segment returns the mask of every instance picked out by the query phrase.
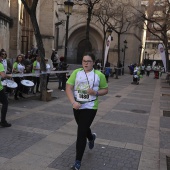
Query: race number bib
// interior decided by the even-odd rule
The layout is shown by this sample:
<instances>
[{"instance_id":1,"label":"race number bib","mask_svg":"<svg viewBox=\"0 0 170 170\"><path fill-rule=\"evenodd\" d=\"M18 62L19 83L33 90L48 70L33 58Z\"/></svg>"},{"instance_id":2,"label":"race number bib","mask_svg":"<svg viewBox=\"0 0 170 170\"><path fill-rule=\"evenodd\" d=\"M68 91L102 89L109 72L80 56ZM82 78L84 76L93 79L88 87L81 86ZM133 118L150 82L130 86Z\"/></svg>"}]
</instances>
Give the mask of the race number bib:
<instances>
[{"instance_id":1,"label":"race number bib","mask_svg":"<svg viewBox=\"0 0 170 170\"><path fill-rule=\"evenodd\" d=\"M85 90L78 90L77 93L77 101L88 102L90 99L90 95L86 93L88 92Z\"/></svg>"}]
</instances>

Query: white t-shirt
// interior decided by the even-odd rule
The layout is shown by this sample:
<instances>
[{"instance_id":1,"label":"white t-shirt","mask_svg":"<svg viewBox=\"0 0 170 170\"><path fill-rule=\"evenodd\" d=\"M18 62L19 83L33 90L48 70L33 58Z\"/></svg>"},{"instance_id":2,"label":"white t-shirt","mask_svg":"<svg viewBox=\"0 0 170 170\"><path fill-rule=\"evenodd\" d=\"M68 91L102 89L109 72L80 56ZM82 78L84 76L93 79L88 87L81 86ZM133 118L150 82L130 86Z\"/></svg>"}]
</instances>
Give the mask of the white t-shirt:
<instances>
[{"instance_id":1,"label":"white t-shirt","mask_svg":"<svg viewBox=\"0 0 170 170\"><path fill-rule=\"evenodd\" d=\"M46 70L48 74L51 70L50 65L50 64L47 63L46 66Z\"/></svg>"},{"instance_id":2,"label":"white t-shirt","mask_svg":"<svg viewBox=\"0 0 170 170\"><path fill-rule=\"evenodd\" d=\"M87 89L91 88L92 89L95 91L97 91L100 89L109 87L106 81L105 75L99 71L93 69L91 72L85 73L85 71L81 68L74 70L66 83L74 86L74 94L75 100L82 104L81 105L80 109L97 109L98 107L98 98L95 96L87 94Z\"/></svg>"},{"instance_id":3,"label":"white t-shirt","mask_svg":"<svg viewBox=\"0 0 170 170\"><path fill-rule=\"evenodd\" d=\"M7 71L7 60L5 59L3 59L2 63L4 67L5 71L6 74Z\"/></svg>"}]
</instances>

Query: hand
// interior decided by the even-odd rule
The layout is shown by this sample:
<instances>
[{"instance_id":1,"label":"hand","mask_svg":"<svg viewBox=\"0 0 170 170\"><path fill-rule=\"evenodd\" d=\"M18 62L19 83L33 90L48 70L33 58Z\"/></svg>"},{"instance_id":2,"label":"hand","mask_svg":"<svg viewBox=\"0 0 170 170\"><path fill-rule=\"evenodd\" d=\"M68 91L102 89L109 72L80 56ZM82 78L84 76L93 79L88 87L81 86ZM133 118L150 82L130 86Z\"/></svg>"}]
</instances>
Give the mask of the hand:
<instances>
[{"instance_id":1,"label":"hand","mask_svg":"<svg viewBox=\"0 0 170 170\"><path fill-rule=\"evenodd\" d=\"M87 94L95 96L96 95L96 91L92 90L94 89L89 88L88 90L87 88Z\"/></svg>"},{"instance_id":2,"label":"hand","mask_svg":"<svg viewBox=\"0 0 170 170\"><path fill-rule=\"evenodd\" d=\"M74 102L72 105L74 109L78 110L81 106L81 104L77 102Z\"/></svg>"}]
</instances>

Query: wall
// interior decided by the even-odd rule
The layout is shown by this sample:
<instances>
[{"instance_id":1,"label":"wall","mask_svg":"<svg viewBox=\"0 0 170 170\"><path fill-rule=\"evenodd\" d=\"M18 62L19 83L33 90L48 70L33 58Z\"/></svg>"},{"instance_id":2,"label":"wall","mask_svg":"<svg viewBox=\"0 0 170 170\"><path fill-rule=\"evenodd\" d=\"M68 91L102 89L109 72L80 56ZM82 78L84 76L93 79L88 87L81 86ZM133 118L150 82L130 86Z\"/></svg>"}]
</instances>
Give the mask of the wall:
<instances>
[{"instance_id":1,"label":"wall","mask_svg":"<svg viewBox=\"0 0 170 170\"><path fill-rule=\"evenodd\" d=\"M0 41L1 39L0 44L0 49L2 49L2 48L6 50L7 52L8 57L9 55L9 36L10 38L9 29L9 23L5 21L2 19L0 19ZM7 0L1 0L0 11L2 13L9 17L10 17L10 2Z\"/></svg>"},{"instance_id":2,"label":"wall","mask_svg":"<svg viewBox=\"0 0 170 170\"><path fill-rule=\"evenodd\" d=\"M55 23L54 16L55 18L54 13L55 12L54 5L54 1L48 0L44 1L41 0L38 11L39 11L39 17L38 15L39 20L39 24L40 32L41 32L44 45L45 51L45 57L50 58L52 50L53 47L54 49L54 27L55 29L54 21Z\"/></svg>"}]
</instances>

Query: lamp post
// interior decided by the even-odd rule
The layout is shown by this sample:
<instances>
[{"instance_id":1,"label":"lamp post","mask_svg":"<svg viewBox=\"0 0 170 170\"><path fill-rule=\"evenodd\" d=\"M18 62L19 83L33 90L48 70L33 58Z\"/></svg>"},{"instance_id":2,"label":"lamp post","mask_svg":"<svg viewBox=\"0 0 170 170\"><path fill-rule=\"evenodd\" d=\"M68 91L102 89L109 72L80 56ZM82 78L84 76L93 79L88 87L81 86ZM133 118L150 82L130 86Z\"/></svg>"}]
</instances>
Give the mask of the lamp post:
<instances>
[{"instance_id":1,"label":"lamp post","mask_svg":"<svg viewBox=\"0 0 170 170\"><path fill-rule=\"evenodd\" d=\"M124 48L122 49L123 53L124 51L123 62L122 75L124 75L124 68L125 56L125 52L128 47L127 46L127 41L125 39L124 44Z\"/></svg>"},{"instance_id":2,"label":"lamp post","mask_svg":"<svg viewBox=\"0 0 170 170\"><path fill-rule=\"evenodd\" d=\"M147 51L145 51L145 54L144 63L146 66L146 59Z\"/></svg>"},{"instance_id":3,"label":"lamp post","mask_svg":"<svg viewBox=\"0 0 170 170\"><path fill-rule=\"evenodd\" d=\"M147 66L149 63L150 56L149 58L149 53L147 53L147 64L146 62Z\"/></svg>"},{"instance_id":4,"label":"lamp post","mask_svg":"<svg viewBox=\"0 0 170 170\"><path fill-rule=\"evenodd\" d=\"M70 14L71 16L73 6L74 4L75 3L71 2L71 0L68 0L64 2L64 6L66 17L67 15L66 26L66 31L65 46L65 52L64 53L65 61L67 61L67 53L68 39L68 33L69 19Z\"/></svg>"}]
</instances>

